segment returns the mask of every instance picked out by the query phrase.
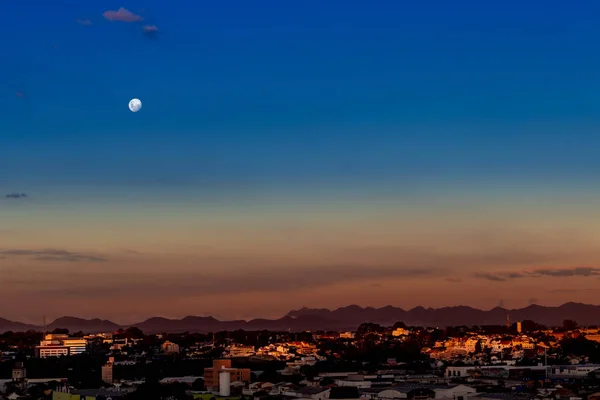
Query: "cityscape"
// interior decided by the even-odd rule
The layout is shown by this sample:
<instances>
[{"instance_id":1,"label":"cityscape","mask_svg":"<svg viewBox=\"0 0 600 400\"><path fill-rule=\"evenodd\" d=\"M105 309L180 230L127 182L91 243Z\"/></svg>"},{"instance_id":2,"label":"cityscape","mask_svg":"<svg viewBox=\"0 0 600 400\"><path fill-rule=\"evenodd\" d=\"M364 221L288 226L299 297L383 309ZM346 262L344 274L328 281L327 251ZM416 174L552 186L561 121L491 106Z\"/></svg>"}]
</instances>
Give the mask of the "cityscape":
<instances>
[{"instance_id":1,"label":"cityscape","mask_svg":"<svg viewBox=\"0 0 600 400\"><path fill-rule=\"evenodd\" d=\"M214 400L274 399L359 399L382 400L400 399L491 400L595 400L600 398L600 331L598 326L580 326L575 320L565 319L560 326L544 326L532 320L511 322L509 312L505 323L501 325L429 327L408 326L400 320L389 327L366 321L350 331L235 331L160 333L147 334L135 327L108 332L71 332L64 328L56 328L51 332L34 331L18 332L8 331L0 335L1 362L0 377L2 399L39 399L66 400L170 398Z\"/></svg>"},{"instance_id":2,"label":"cityscape","mask_svg":"<svg viewBox=\"0 0 600 400\"><path fill-rule=\"evenodd\" d=\"M600 23L600 1L516 0L215 0L5 0L0 13L0 400L600 400Z\"/></svg>"}]
</instances>

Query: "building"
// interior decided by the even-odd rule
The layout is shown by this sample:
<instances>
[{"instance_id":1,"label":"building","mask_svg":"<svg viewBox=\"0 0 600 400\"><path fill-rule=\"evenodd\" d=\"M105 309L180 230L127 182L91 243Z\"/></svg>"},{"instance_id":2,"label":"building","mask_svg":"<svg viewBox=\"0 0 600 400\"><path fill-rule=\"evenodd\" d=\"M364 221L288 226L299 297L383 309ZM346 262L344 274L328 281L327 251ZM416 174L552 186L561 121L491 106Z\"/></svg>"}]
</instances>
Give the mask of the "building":
<instances>
[{"instance_id":1,"label":"building","mask_svg":"<svg viewBox=\"0 0 600 400\"><path fill-rule=\"evenodd\" d=\"M61 344L57 344L55 345L44 345L36 346L35 352L37 357L42 358L52 357L67 356L69 355L69 348Z\"/></svg>"},{"instance_id":2,"label":"building","mask_svg":"<svg viewBox=\"0 0 600 400\"><path fill-rule=\"evenodd\" d=\"M585 337L586 339L591 341L600 342L600 334L587 334Z\"/></svg>"},{"instance_id":3,"label":"building","mask_svg":"<svg viewBox=\"0 0 600 400\"><path fill-rule=\"evenodd\" d=\"M83 338L74 338L64 334L46 334L44 338L40 343L40 345L35 347L36 356L40 358L74 355L81 354L87 352L87 340Z\"/></svg>"},{"instance_id":4,"label":"building","mask_svg":"<svg viewBox=\"0 0 600 400\"><path fill-rule=\"evenodd\" d=\"M418 386L414 387L408 386L403 387L395 387L381 391L377 394L377 398L381 400L401 399L420 400L435 399L436 394L432 389L425 388Z\"/></svg>"},{"instance_id":5,"label":"building","mask_svg":"<svg viewBox=\"0 0 600 400\"><path fill-rule=\"evenodd\" d=\"M13 382L17 384L21 389L25 389L27 385L26 370L26 369L23 362L16 362L12 370L12 378Z\"/></svg>"},{"instance_id":6,"label":"building","mask_svg":"<svg viewBox=\"0 0 600 400\"><path fill-rule=\"evenodd\" d=\"M600 364L581 364L577 365L569 365L559 366L555 365L548 367L549 373L553 378L587 378L589 374L595 372L600 371Z\"/></svg>"},{"instance_id":7,"label":"building","mask_svg":"<svg viewBox=\"0 0 600 400\"><path fill-rule=\"evenodd\" d=\"M111 384L113 383L113 373L114 357L110 357L108 361L105 365L102 366L101 371L102 381L106 383Z\"/></svg>"},{"instance_id":8,"label":"building","mask_svg":"<svg viewBox=\"0 0 600 400\"><path fill-rule=\"evenodd\" d=\"M588 395L588 400L600 400L600 392L598 392Z\"/></svg>"},{"instance_id":9,"label":"building","mask_svg":"<svg viewBox=\"0 0 600 400\"><path fill-rule=\"evenodd\" d=\"M178 344L167 341L162 344L162 349L165 354L175 354L180 352L180 349Z\"/></svg>"},{"instance_id":10,"label":"building","mask_svg":"<svg viewBox=\"0 0 600 400\"><path fill-rule=\"evenodd\" d=\"M392 331L392 336L396 337L400 336L404 336L409 334L409 332L407 329L401 328L397 328Z\"/></svg>"},{"instance_id":11,"label":"building","mask_svg":"<svg viewBox=\"0 0 600 400\"><path fill-rule=\"evenodd\" d=\"M69 338L63 340L63 345L69 348L69 355L75 355L82 354L87 352L87 347L88 343L86 339L80 338Z\"/></svg>"},{"instance_id":12,"label":"building","mask_svg":"<svg viewBox=\"0 0 600 400\"><path fill-rule=\"evenodd\" d=\"M253 346L235 345L235 344L228 347L225 352L224 357L232 358L239 357L248 357L252 356L256 354L255 347Z\"/></svg>"},{"instance_id":13,"label":"building","mask_svg":"<svg viewBox=\"0 0 600 400\"><path fill-rule=\"evenodd\" d=\"M220 373L225 372L229 372L230 376L230 382L241 381L241 382L250 383L251 379L251 373L250 369L242 369L232 368L230 359L222 359L220 360L213 360L213 364L212 368L206 368L204 371L204 381L206 389L212 388L213 390L219 388L220 384L219 379Z\"/></svg>"},{"instance_id":14,"label":"building","mask_svg":"<svg viewBox=\"0 0 600 400\"><path fill-rule=\"evenodd\" d=\"M519 320L519 322L517 322L517 332L520 333L522 332L522 324Z\"/></svg>"},{"instance_id":15,"label":"building","mask_svg":"<svg viewBox=\"0 0 600 400\"><path fill-rule=\"evenodd\" d=\"M133 388L117 388L119 389L111 388L87 389L76 390L72 392L68 388L64 388L52 392L52 400L94 400L98 398L110 399L117 400L126 396L136 390Z\"/></svg>"},{"instance_id":16,"label":"building","mask_svg":"<svg viewBox=\"0 0 600 400\"><path fill-rule=\"evenodd\" d=\"M306 387L302 388L290 388L281 393L285 396L299 398L315 400L324 400L328 399L330 394L331 388L325 387Z\"/></svg>"}]
</instances>

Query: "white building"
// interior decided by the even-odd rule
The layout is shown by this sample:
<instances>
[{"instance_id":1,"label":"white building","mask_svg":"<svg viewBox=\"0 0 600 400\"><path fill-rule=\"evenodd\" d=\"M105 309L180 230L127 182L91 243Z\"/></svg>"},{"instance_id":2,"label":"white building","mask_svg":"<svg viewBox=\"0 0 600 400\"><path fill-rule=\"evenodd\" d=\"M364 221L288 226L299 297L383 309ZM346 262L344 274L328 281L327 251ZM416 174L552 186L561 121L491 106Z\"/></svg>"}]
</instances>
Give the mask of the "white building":
<instances>
[{"instance_id":1,"label":"white building","mask_svg":"<svg viewBox=\"0 0 600 400\"><path fill-rule=\"evenodd\" d=\"M162 349L165 354L175 354L180 352L180 348L178 344L170 342L171 341L167 341L162 344Z\"/></svg>"},{"instance_id":2,"label":"white building","mask_svg":"<svg viewBox=\"0 0 600 400\"><path fill-rule=\"evenodd\" d=\"M63 356L83 354L87 351L87 340L83 338L72 338L65 334L46 334L44 338L36 348L36 354L41 358Z\"/></svg>"},{"instance_id":3,"label":"white building","mask_svg":"<svg viewBox=\"0 0 600 400\"><path fill-rule=\"evenodd\" d=\"M578 365L554 366L549 367L549 374L560 377L586 377L592 372L600 370L600 364L580 364Z\"/></svg>"}]
</instances>

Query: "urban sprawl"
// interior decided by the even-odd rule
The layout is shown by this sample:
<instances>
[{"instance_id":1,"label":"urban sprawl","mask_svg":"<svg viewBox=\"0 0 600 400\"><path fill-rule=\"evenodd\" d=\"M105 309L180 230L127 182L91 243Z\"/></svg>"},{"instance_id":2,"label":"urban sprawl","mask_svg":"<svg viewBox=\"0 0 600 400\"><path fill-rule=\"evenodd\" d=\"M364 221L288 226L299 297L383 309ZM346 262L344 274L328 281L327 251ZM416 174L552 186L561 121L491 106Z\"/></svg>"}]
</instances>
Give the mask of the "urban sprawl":
<instances>
[{"instance_id":1,"label":"urban sprawl","mask_svg":"<svg viewBox=\"0 0 600 400\"><path fill-rule=\"evenodd\" d=\"M543 327L532 321L523 321L503 326L489 326L430 328L406 326L400 321L390 328L366 322L352 332L300 332L238 331L209 333L146 334L136 327L108 333L72 333L58 328L51 333L32 332L6 332L0 336L0 395L2 399L89 400L168 399L233 400L268 399L302 399L313 400L342 399L389 400L393 399L504 400L600 400L600 335L598 327L578 327L576 321L565 320L562 327Z\"/></svg>"}]
</instances>

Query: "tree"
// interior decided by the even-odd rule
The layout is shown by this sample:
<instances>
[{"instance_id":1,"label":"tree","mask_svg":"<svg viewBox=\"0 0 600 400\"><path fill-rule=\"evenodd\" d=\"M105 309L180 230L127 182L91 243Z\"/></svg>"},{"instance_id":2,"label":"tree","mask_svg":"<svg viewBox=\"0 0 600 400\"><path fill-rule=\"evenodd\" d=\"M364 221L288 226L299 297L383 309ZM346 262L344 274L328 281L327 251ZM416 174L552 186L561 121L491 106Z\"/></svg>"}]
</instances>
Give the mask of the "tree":
<instances>
[{"instance_id":1,"label":"tree","mask_svg":"<svg viewBox=\"0 0 600 400\"><path fill-rule=\"evenodd\" d=\"M563 321L563 329L567 331L571 331L576 329L578 325L576 321L569 319L567 319Z\"/></svg>"},{"instance_id":2,"label":"tree","mask_svg":"<svg viewBox=\"0 0 600 400\"><path fill-rule=\"evenodd\" d=\"M192 390L197 391L202 391L205 389L204 380L205 379L199 378L192 383Z\"/></svg>"},{"instance_id":3,"label":"tree","mask_svg":"<svg viewBox=\"0 0 600 400\"><path fill-rule=\"evenodd\" d=\"M482 353L483 351L482 341L480 340L478 340L475 346L475 353L478 354Z\"/></svg>"},{"instance_id":4,"label":"tree","mask_svg":"<svg viewBox=\"0 0 600 400\"><path fill-rule=\"evenodd\" d=\"M541 325L540 325L535 322L531 320L523 320L521 323L521 328L523 332L531 332L533 331L542 329Z\"/></svg>"},{"instance_id":5,"label":"tree","mask_svg":"<svg viewBox=\"0 0 600 400\"><path fill-rule=\"evenodd\" d=\"M57 328L52 331L52 334L69 334L69 330L64 328Z\"/></svg>"},{"instance_id":6,"label":"tree","mask_svg":"<svg viewBox=\"0 0 600 400\"><path fill-rule=\"evenodd\" d=\"M393 326L393 328L394 330L400 328L405 329L407 327L405 323L401 321L397 321Z\"/></svg>"},{"instance_id":7,"label":"tree","mask_svg":"<svg viewBox=\"0 0 600 400\"><path fill-rule=\"evenodd\" d=\"M383 332L383 328L379 325L374 323L362 323L358 328L356 334L357 337L363 337L373 333L378 334Z\"/></svg>"},{"instance_id":8,"label":"tree","mask_svg":"<svg viewBox=\"0 0 600 400\"><path fill-rule=\"evenodd\" d=\"M259 376L258 377L259 381L263 382L278 383L282 382L284 380L283 376L276 371L272 370L266 370Z\"/></svg>"},{"instance_id":9,"label":"tree","mask_svg":"<svg viewBox=\"0 0 600 400\"><path fill-rule=\"evenodd\" d=\"M318 375L318 373L315 368L314 366L308 365L304 365L300 367L300 372L302 375L308 379L312 379Z\"/></svg>"},{"instance_id":10,"label":"tree","mask_svg":"<svg viewBox=\"0 0 600 400\"><path fill-rule=\"evenodd\" d=\"M140 329L136 327L130 327L123 333L127 336L126 337L130 338L139 339L144 338L144 334L141 329Z\"/></svg>"},{"instance_id":11,"label":"tree","mask_svg":"<svg viewBox=\"0 0 600 400\"><path fill-rule=\"evenodd\" d=\"M561 348L564 355L568 355L585 356L589 357L590 361L594 363L600 361L600 345L596 342L591 341L587 339L583 336L576 338L569 338L563 339L560 343Z\"/></svg>"},{"instance_id":12,"label":"tree","mask_svg":"<svg viewBox=\"0 0 600 400\"><path fill-rule=\"evenodd\" d=\"M335 384L335 382L333 378L329 377L324 377L320 382L320 386L323 387L329 386Z\"/></svg>"}]
</instances>

